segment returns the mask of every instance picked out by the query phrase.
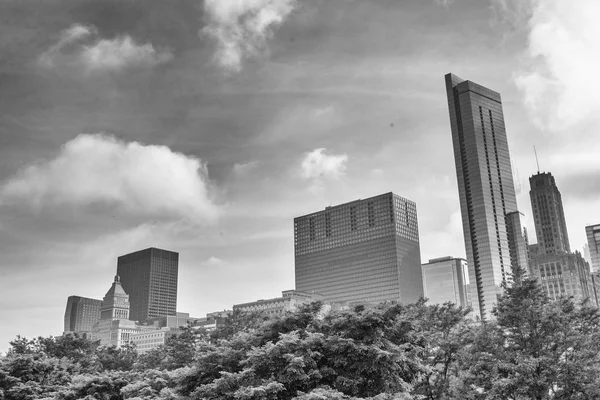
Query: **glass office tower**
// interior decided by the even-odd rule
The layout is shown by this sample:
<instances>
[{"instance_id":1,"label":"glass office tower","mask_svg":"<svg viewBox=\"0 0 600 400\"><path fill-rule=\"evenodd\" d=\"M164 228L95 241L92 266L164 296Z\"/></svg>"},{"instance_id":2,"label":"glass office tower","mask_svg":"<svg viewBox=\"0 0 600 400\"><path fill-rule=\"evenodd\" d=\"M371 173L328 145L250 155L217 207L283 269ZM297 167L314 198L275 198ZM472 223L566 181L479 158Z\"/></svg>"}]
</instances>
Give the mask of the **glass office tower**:
<instances>
[{"instance_id":1,"label":"glass office tower","mask_svg":"<svg viewBox=\"0 0 600 400\"><path fill-rule=\"evenodd\" d=\"M470 81L466 81L452 74L447 74L445 77L462 218L473 309L483 319L489 318L492 309L502 291L502 282L512 278L512 270L511 249L523 249L523 243L509 244L506 215L513 212L518 211L517 206L508 146L500 94ZM517 227L514 218L519 218L519 214L511 214L511 223ZM514 235L515 239L524 240L523 235ZM527 270L527 266L521 264L520 268Z\"/></svg>"},{"instance_id":2,"label":"glass office tower","mask_svg":"<svg viewBox=\"0 0 600 400\"><path fill-rule=\"evenodd\" d=\"M64 333L90 333L93 325L100 319L101 300L77 296L69 296L67 302L64 319Z\"/></svg>"},{"instance_id":3,"label":"glass office tower","mask_svg":"<svg viewBox=\"0 0 600 400\"><path fill-rule=\"evenodd\" d=\"M459 258L448 257L430 259L428 263L422 265L424 295L428 300L430 304L443 304L447 302L451 302L457 305L465 308L470 306L469 297L467 293L468 281L466 260Z\"/></svg>"},{"instance_id":4,"label":"glass office tower","mask_svg":"<svg viewBox=\"0 0 600 400\"><path fill-rule=\"evenodd\" d=\"M417 301L423 294L416 205L411 201L390 193L327 208L322 211L299 217L294 219L296 290L321 294L326 302L377 302L392 300L408 303Z\"/></svg>"},{"instance_id":5,"label":"glass office tower","mask_svg":"<svg viewBox=\"0 0 600 400\"><path fill-rule=\"evenodd\" d=\"M129 319L136 321L144 321L150 318L171 315L176 315L178 272L178 253L154 248L150 248L118 257L117 270L123 288L129 296L130 306Z\"/></svg>"}]
</instances>

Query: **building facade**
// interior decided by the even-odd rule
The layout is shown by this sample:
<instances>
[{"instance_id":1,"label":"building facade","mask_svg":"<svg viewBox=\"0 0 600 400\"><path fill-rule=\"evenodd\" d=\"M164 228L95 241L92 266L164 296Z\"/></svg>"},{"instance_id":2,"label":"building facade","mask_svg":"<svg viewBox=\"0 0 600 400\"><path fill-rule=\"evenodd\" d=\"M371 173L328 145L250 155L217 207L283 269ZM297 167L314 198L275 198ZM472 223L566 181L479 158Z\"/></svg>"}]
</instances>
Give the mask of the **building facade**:
<instances>
[{"instance_id":1,"label":"building facade","mask_svg":"<svg viewBox=\"0 0 600 400\"><path fill-rule=\"evenodd\" d=\"M131 334L137 333L141 330L134 321L129 320L129 311L130 305L128 296L121 285L120 278L116 275L113 283L103 299L100 312L100 320L92 327L92 340L100 340L100 345L107 346L115 346L118 348L129 342Z\"/></svg>"},{"instance_id":2,"label":"building facade","mask_svg":"<svg viewBox=\"0 0 600 400\"><path fill-rule=\"evenodd\" d=\"M146 328L135 333L130 333L130 343L134 345L138 354L144 354L165 344L169 337L178 333L176 329L165 327L150 329Z\"/></svg>"},{"instance_id":3,"label":"building facade","mask_svg":"<svg viewBox=\"0 0 600 400\"><path fill-rule=\"evenodd\" d=\"M524 215L518 211L517 211L507 213L505 217L509 247L509 252L511 261L511 265L513 268L517 267L521 268L526 275L530 275L529 261L530 257L529 252L529 242L526 228L522 226L521 222L524 218Z\"/></svg>"},{"instance_id":4,"label":"building facade","mask_svg":"<svg viewBox=\"0 0 600 400\"><path fill-rule=\"evenodd\" d=\"M422 265L424 297L428 299L430 304L442 304L448 302L452 302L458 306L469 307L469 297L467 293L468 278L467 263L465 259L459 258L448 257L430 259L428 263Z\"/></svg>"},{"instance_id":5,"label":"building facade","mask_svg":"<svg viewBox=\"0 0 600 400\"><path fill-rule=\"evenodd\" d=\"M591 262L591 270L595 273L600 273L600 224L593 225L585 226L589 255Z\"/></svg>"},{"instance_id":6,"label":"building facade","mask_svg":"<svg viewBox=\"0 0 600 400\"><path fill-rule=\"evenodd\" d=\"M169 315L176 315L177 300L178 266L179 253L153 248L143 250L118 257L117 268L117 273L120 277L124 289L129 295L131 305L130 318L135 321L143 321L152 318Z\"/></svg>"},{"instance_id":7,"label":"building facade","mask_svg":"<svg viewBox=\"0 0 600 400\"><path fill-rule=\"evenodd\" d=\"M312 293L307 293L295 290L282 291L282 296L277 298L262 300L234 305L233 306L233 311L238 310L244 312L262 312L271 315L280 315L288 311L293 311L297 310L299 306L305 304L323 300L323 295Z\"/></svg>"},{"instance_id":8,"label":"building facade","mask_svg":"<svg viewBox=\"0 0 600 400\"><path fill-rule=\"evenodd\" d=\"M67 302L64 319L64 334L73 333L91 333L92 327L100 318L101 300L77 296L69 296Z\"/></svg>"},{"instance_id":9,"label":"building facade","mask_svg":"<svg viewBox=\"0 0 600 400\"><path fill-rule=\"evenodd\" d=\"M461 210L466 251L472 295L472 305L476 315L483 319L487 319L502 292L502 283L511 280L512 274L511 246L516 249L521 248L522 244L510 245L506 219L507 214L518 211L513 180L510 157L500 94L468 80L464 80L452 74L447 74L445 78Z\"/></svg>"},{"instance_id":10,"label":"building facade","mask_svg":"<svg viewBox=\"0 0 600 400\"><path fill-rule=\"evenodd\" d=\"M571 252L561 195L558 189L554 178L551 173L539 173L530 177L530 196L537 240L540 254L559 254Z\"/></svg>"},{"instance_id":11,"label":"building facade","mask_svg":"<svg viewBox=\"0 0 600 400\"><path fill-rule=\"evenodd\" d=\"M557 299L561 297L572 297L576 303L587 300L593 305L597 305L594 282L590 273L589 265L578 251L574 253L550 254L540 255L534 258L531 267L533 276L537 279L548 296L552 299Z\"/></svg>"},{"instance_id":12,"label":"building facade","mask_svg":"<svg viewBox=\"0 0 600 400\"><path fill-rule=\"evenodd\" d=\"M321 293L327 303L354 302L377 302L392 300L408 303L417 301L423 294L416 203L391 193L327 208L325 210L299 217L294 219L295 271L296 291Z\"/></svg>"}]
</instances>

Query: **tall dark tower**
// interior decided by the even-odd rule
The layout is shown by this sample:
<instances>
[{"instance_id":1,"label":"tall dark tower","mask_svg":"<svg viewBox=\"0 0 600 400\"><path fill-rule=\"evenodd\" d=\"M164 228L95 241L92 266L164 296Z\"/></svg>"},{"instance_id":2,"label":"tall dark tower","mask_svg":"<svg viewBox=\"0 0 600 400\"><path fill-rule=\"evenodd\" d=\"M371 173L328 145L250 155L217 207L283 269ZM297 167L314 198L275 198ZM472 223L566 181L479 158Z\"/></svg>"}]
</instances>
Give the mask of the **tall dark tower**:
<instances>
[{"instance_id":1,"label":"tall dark tower","mask_svg":"<svg viewBox=\"0 0 600 400\"><path fill-rule=\"evenodd\" d=\"M144 321L150 318L169 315L176 315L178 272L178 253L154 248L150 248L118 257L117 273L120 277L123 288L128 295L131 305L129 319L136 321Z\"/></svg>"},{"instance_id":2,"label":"tall dark tower","mask_svg":"<svg viewBox=\"0 0 600 400\"><path fill-rule=\"evenodd\" d=\"M537 239L538 245L538 250L540 254L560 254L570 252L570 248L566 224L561 195L556 185L555 180L551 173L538 173L530 177L530 195Z\"/></svg>"},{"instance_id":3,"label":"tall dark tower","mask_svg":"<svg viewBox=\"0 0 600 400\"><path fill-rule=\"evenodd\" d=\"M471 290L472 309L483 319L488 318L502 290L502 282L511 280L513 268L517 266L527 271L528 265L519 265L518 260L527 261L522 255L526 247L521 229L520 216L518 212L500 94L473 82L463 80L452 74L447 74L445 77L455 160L465 243Z\"/></svg>"}]
</instances>

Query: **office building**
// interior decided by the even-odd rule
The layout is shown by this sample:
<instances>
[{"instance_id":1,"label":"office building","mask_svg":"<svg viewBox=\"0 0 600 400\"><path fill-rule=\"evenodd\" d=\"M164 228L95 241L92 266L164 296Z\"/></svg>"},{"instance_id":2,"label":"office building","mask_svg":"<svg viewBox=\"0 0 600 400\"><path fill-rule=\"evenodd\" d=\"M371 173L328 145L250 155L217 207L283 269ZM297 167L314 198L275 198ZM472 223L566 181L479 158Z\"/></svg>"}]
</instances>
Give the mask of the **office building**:
<instances>
[{"instance_id":1,"label":"office building","mask_svg":"<svg viewBox=\"0 0 600 400\"><path fill-rule=\"evenodd\" d=\"M271 315L281 315L288 311L296 311L301 305L323 300L323 296L315 293L307 293L293 290L282 291L282 296L280 297L269 299L259 300L251 302L233 305L233 311L238 310L244 312L260 312Z\"/></svg>"},{"instance_id":2,"label":"office building","mask_svg":"<svg viewBox=\"0 0 600 400\"><path fill-rule=\"evenodd\" d=\"M521 225L522 218L524 220L524 215L518 211L517 211L507 213L505 217L510 258L512 267L517 266L523 269L525 276L530 275L529 262L530 257L529 252L529 244L528 240L527 229Z\"/></svg>"},{"instance_id":3,"label":"office building","mask_svg":"<svg viewBox=\"0 0 600 400\"><path fill-rule=\"evenodd\" d=\"M556 185L555 180L551 173L538 173L530 177L530 196L537 240L540 254L555 254L570 253L570 248L569 241L561 195Z\"/></svg>"},{"instance_id":4,"label":"office building","mask_svg":"<svg viewBox=\"0 0 600 400\"><path fill-rule=\"evenodd\" d=\"M329 207L325 210L294 218L295 268L296 291L322 294L326 303L352 302L377 302L392 300L408 303L416 302L423 294L416 204L392 193L388 193L366 199L353 201L345 204Z\"/></svg>"},{"instance_id":5,"label":"office building","mask_svg":"<svg viewBox=\"0 0 600 400\"><path fill-rule=\"evenodd\" d=\"M467 292L468 276L466 259L449 257L430 259L428 263L422 265L423 285L424 295L428 300L430 304L443 304L450 301L458 306L470 307Z\"/></svg>"},{"instance_id":6,"label":"office building","mask_svg":"<svg viewBox=\"0 0 600 400\"><path fill-rule=\"evenodd\" d=\"M586 300L592 305L597 306L594 281L590 273L589 265L578 251L574 253L550 254L543 254L534 258L531 266L532 274L538 281L548 296L552 299L557 299L561 297L572 297L576 303Z\"/></svg>"},{"instance_id":7,"label":"office building","mask_svg":"<svg viewBox=\"0 0 600 400\"><path fill-rule=\"evenodd\" d=\"M593 225L585 226L588 247L589 257L591 261L591 268L594 273L600 272L600 224Z\"/></svg>"},{"instance_id":8,"label":"office building","mask_svg":"<svg viewBox=\"0 0 600 400\"><path fill-rule=\"evenodd\" d=\"M136 325L135 321L129 320L129 312L130 308L129 297L122 287L119 276L116 275L110 288L107 292L102 301L100 312L100 320L92 327L92 340L99 340L101 345L120 347L129 342L130 335L139 332L141 328Z\"/></svg>"},{"instance_id":9,"label":"office building","mask_svg":"<svg viewBox=\"0 0 600 400\"><path fill-rule=\"evenodd\" d=\"M64 319L64 333L90 333L94 324L100 319L101 300L77 296L68 297Z\"/></svg>"},{"instance_id":10,"label":"office building","mask_svg":"<svg viewBox=\"0 0 600 400\"><path fill-rule=\"evenodd\" d=\"M144 354L166 344L168 337L179 334L178 330L166 327L156 327L158 328L142 330L130 334L130 343L134 345L138 354Z\"/></svg>"},{"instance_id":11,"label":"office building","mask_svg":"<svg viewBox=\"0 0 600 400\"><path fill-rule=\"evenodd\" d=\"M502 283L512 279L512 263L516 258L511 259L511 247L518 253L523 243L509 244L509 234L505 215L518 211L500 94L468 80L463 80L452 74L447 74L445 77L461 210L466 251L472 295L472 305L476 315L483 319L490 318L492 310L502 292ZM511 219L513 226L521 225L514 222L521 214L513 214ZM523 235L515 235L512 239L523 240ZM527 266L517 265L526 270Z\"/></svg>"},{"instance_id":12,"label":"office building","mask_svg":"<svg viewBox=\"0 0 600 400\"><path fill-rule=\"evenodd\" d=\"M131 304L130 318L135 321L144 321L151 318L169 315L176 315L177 299L178 267L178 253L154 248L150 248L118 257L117 273L120 277L123 288L129 295L129 300Z\"/></svg>"}]
</instances>

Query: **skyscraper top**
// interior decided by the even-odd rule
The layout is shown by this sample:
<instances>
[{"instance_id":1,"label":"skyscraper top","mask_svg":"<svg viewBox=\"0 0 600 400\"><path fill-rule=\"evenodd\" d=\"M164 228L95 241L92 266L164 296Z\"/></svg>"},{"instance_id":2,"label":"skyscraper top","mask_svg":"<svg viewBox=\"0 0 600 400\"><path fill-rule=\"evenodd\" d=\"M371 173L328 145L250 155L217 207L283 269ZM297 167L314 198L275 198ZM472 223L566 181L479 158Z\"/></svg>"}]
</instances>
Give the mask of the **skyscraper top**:
<instances>
[{"instance_id":1,"label":"skyscraper top","mask_svg":"<svg viewBox=\"0 0 600 400\"><path fill-rule=\"evenodd\" d=\"M501 103L501 97L500 93L483 86L471 81L463 79L451 73L446 75L446 81L451 83L451 87L455 88L459 94L469 91L474 92L478 94L488 98L496 102Z\"/></svg>"}]
</instances>

